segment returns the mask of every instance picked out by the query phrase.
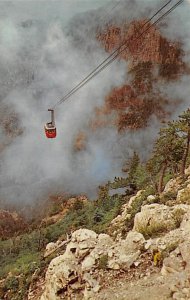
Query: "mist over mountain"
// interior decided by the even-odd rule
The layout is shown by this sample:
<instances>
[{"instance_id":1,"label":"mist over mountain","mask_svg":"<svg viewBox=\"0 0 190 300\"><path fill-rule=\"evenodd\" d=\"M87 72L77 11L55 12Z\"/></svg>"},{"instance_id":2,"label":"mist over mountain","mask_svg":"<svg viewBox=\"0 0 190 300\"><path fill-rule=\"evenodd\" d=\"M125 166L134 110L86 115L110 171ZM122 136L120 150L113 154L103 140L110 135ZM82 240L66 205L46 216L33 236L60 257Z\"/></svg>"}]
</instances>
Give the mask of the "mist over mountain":
<instances>
[{"instance_id":1,"label":"mist over mountain","mask_svg":"<svg viewBox=\"0 0 190 300\"><path fill-rule=\"evenodd\" d=\"M2 13L0 31L0 87L0 140L0 199L3 206L14 204L20 207L26 204L33 205L53 193L70 193L75 194L82 193L94 198L96 194L97 186L116 176L122 176L122 164L132 155L133 151L138 151L142 159L146 159L151 149L162 121L154 111L147 117L146 126L139 127L134 130L126 126L124 131L118 131L115 121L116 111L112 110L108 117L103 115L104 126L97 126L94 131L91 125L96 115L97 108L104 108L107 98L114 90L126 85L130 86L133 79L131 72L131 63L133 56L119 57L113 63L55 111L58 136L54 141L46 139L43 130L44 123L48 121L47 109L53 105L94 68L108 56L110 50L105 47L105 38L100 42L98 35L108 33L111 25L120 28L123 35L113 46L112 51L128 32L131 22L143 20L150 17L163 5L164 1L134 1L123 1L112 10L112 6L109 2L102 8L78 14L71 19L69 23L65 24L64 16L61 12L65 5L55 0L53 7L51 1L30 4L31 10L27 9L28 2L1 2L0 6ZM163 105L163 110L167 113L164 117L166 121L175 117L189 106L189 56L190 52L189 33L189 22L190 4L186 1L158 25L156 29L167 42L180 49L181 53L178 61L184 66L176 78L167 79L159 76L157 70L158 62L152 60L155 81L151 93L159 90L159 96L167 100ZM84 146L78 151L74 146L80 132L84 133L85 139ZM138 63L144 63L140 47L138 57ZM140 93L135 85L135 93L138 99ZM142 103L148 93L146 90L142 98ZM164 61L159 61L160 67Z\"/></svg>"}]
</instances>

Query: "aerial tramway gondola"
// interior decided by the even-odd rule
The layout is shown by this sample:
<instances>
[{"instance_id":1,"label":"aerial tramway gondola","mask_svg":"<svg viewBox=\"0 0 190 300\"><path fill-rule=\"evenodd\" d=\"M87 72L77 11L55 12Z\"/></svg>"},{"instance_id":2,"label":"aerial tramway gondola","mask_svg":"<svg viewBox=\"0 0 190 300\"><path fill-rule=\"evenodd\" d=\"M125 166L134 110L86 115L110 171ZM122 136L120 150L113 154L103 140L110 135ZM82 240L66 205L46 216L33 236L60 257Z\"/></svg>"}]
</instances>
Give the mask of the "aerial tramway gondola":
<instances>
[{"instance_id":1,"label":"aerial tramway gondola","mask_svg":"<svg viewBox=\"0 0 190 300\"><path fill-rule=\"evenodd\" d=\"M56 136L56 131L55 122L54 111L53 109L49 109L47 110L51 112L51 122L46 123L44 127L46 136L48 138L55 138Z\"/></svg>"},{"instance_id":2,"label":"aerial tramway gondola","mask_svg":"<svg viewBox=\"0 0 190 300\"><path fill-rule=\"evenodd\" d=\"M69 98L92 79L96 76L113 62L121 53L127 49L127 42L130 42L130 38L129 38L118 46L112 53L91 72L80 82L74 87L61 99L54 105L52 109L48 109L51 113L51 122L45 124L44 129L45 127L45 133L47 138L55 138L56 136L56 131L54 113L54 108L59 105L65 101ZM141 30L133 41L137 40L147 32L150 28L158 23L180 5L185 0L180 0L169 9L165 12L155 21L151 24L149 24L153 19L156 15L157 15L167 6L172 2L172 0L168 0L168 2L163 5L153 16L146 21L145 22L142 27Z\"/></svg>"}]
</instances>

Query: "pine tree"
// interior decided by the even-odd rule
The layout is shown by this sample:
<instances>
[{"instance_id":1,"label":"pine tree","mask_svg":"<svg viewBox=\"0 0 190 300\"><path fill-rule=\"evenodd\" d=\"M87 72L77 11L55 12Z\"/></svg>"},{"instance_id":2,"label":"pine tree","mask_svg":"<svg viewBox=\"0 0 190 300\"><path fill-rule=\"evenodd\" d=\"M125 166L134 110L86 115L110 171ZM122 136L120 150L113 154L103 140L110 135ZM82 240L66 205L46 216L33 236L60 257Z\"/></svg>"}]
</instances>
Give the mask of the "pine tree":
<instances>
[{"instance_id":1,"label":"pine tree","mask_svg":"<svg viewBox=\"0 0 190 300\"><path fill-rule=\"evenodd\" d=\"M135 182L134 181L135 174L140 163L140 160L138 155L134 150L133 157L131 159L129 168L128 177L128 181L131 183Z\"/></svg>"},{"instance_id":2,"label":"pine tree","mask_svg":"<svg viewBox=\"0 0 190 300\"><path fill-rule=\"evenodd\" d=\"M189 154L190 140L190 109L187 109L183 114L179 116L179 120L180 121L176 122L176 126L178 133L179 136L184 140L183 151L183 155L181 161L180 174L183 176L185 173L186 164L188 155Z\"/></svg>"},{"instance_id":3,"label":"pine tree","mask_svg":"<svg viewBox=\"0 0 190 300\"><path fill-rule=\"evenodd\" d=\"M147 164L147 168L148 170L154 178L159 174L159 178L158 182L157 187L158 192L161 193L163 189L163 182L165 173L168 168L171 168L177 165L182 158L183 154L183 138L178 135L175 122L169 122L167 128L161 129L159 133L159 137L156 142L154 147L153 154L151 158Z\"/></svg>"}]
</instances>

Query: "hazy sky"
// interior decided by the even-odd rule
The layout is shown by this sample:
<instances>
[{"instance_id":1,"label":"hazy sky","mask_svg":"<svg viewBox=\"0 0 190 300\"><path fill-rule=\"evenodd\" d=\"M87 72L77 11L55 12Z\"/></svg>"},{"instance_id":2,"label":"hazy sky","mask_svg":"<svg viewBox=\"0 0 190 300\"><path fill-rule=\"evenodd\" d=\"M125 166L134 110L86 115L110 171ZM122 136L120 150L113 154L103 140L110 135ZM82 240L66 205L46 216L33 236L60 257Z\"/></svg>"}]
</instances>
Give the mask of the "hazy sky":
<instances>
[{"instance_id":1,"label":"hazy sky","mask_svg":"<svg viewBox=\"0 0 190 300\"><path fill-rule=\"evenodd\" d=\"M97 0L21 0L0 1L0 144L7 145L0 153L0 198L9 203L29 203L34 205L50 193L67 192L73 194L84 193L94 198L98 185L121 175L123 161L132 156L134 150L140 153L142 158L147 157L160 126L159 120L154 117L146 129L133 132L129 130L122 134L117 132L116 128L110 126L93 131L90 125L96 108L103 106L105 98L113 88L121 86L129 80L130 76L127 72L127 63L122 60L117 60L91 81L67 102L57 107L56 112L57 138L53 141L46 138L44 132L44 123L50 120L47 108L51 107L107 57L108 55L96 38L96 29L110 22L128 22L132 20L152 16L166 0ZM167 23L161 29L164 35L173 41L178 40L182 42L186 61L189 65L190 41L189 35L190 21L190 6L185 3L167 17ZM168 84L160 83L159 87L170 101L168 105L175 116L189 106L190 82L188 75L175 82ZM5 131L5 126L10 117L10 113L16 114L18 122L10 119L11 126L22 128L23 134L15 137L10 141ZM86 148L81 151L75 151L73 146L80 131L86 135ZM119 2L118 7L112 9ZM178 97L181 102L177 102Z\"/></svg>"},{"instance_id":2,"label":"hazy sky","mask_svg":"<svg viewBox=\"0 0 190 300\"><path fill-rule=\"evenodd\" d=\"M100 7L107 3L112 2L113 5L119 1L101 0L36 0L17 0L11 1L3 0L5 1L0 0L0 17L11 17L11 19L16 19L17 17L25 19L29 17L29 16L46 20L48 15L49 18L51 11L51 19L53 20L61 18L65 20L65 24L73 16L76 14ZM44 7L42 9L42 3L44 3Z\"/></svg>"}]
</instances>

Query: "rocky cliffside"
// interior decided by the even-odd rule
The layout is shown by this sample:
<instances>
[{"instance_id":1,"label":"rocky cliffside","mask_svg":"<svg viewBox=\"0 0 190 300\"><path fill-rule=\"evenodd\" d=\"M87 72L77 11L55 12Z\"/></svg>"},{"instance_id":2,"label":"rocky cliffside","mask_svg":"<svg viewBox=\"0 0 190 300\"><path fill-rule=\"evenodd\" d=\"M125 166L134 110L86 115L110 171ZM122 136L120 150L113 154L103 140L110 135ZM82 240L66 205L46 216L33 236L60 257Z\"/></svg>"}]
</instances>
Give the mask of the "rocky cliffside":
<instances>
[{"instance_id":1,"label":"rocky cliffside","mask_svg":"<svg viewBox=\"0 0 190 300\"><path fill-rule=\"evenodd\" d=\"M45 278L40 285L31 286L28 298L29 300L76 299L126 299L131 300L140 299L145 300L151 295L151 299L155 300L172 299L190 299L190 285L189 281L190 271L189 262L190 240L190 172L187 168L185 180L180 177L169 181L162 195L158 196L154 195L150 195L143 197L143 201L139 212L135 214L133 228L126 232L125 229L128 228L128 223L134 210L142 200L143 191L139 191L135 196L131 197L129 201L123 205L121 212L110 224L109 234L97 234L96 232L86 229L81 229L74 231L68 239L60 244L54 243L48 244L46 248L45 257L47 257L47 253L51 247L51 252L62 247L62 253L51 261L47 270Z\"/></svg>"},{"instance_id":2,"label":"rocky cliffside","mask_svg":"<svg viewBox=\"0 0 190 300\"><path fill-rule=\"evenodd\" d=\"M129 60L131 68L132 68L141 62L153 62L151 63L176 65L176 71L179 71L182 66L181 57L181 51L179 43L173 43L160 35L159 29L153 26L149 29L150 25L146 20L141 20L139 21L134 21L129 24L125 24L121 27L112 26L108 27L106 31L102 33L98 34L98 38L107 51L110 52L114 50L121 44L125 44L125 49L120 55L120 57L126 60ZM174 75L174 69L171 75Z\"/></svg>"},{"instance_id":3,"label":"rocky cliffside","mask_svg":"<svg viewBox=\"0 0 190 300\"><path fill-rule=\"evenodd\" d=\"M120 87L112 89L109 94L105 97L104 105L96 108L93 116L90 122L90 126L93 131L103 127L110 126L116 127L119 132L127 129L132 130L137 130L146 127L151 117L155 116L161 123L168 119L172 112L168 107L170 99L166 98L158 88L158 84L167 83L172 82L179 79L181 75L185 74L187 71L185 63L183 61L183 52L182 45L177 42L173 42L162 36L159 30L156 26L151 27L146 33L146 31L150 24L144 19L139 21L134 21L129 24L124 24L120 27L112 25L108 26L106 30L97 34L97 39L108 53L112 52L123 43L122 53L118 56L122 60L127 61L126 78L126 84ZM85 149L86 138L85 133L80 132L76 138L74 145L75 150L81 150ZM140 33L145 31L142 37Z\"/></svg>"},{"instance_id":4,"label":"rocky cliffside","mask_svg":"<svg viewBox=\"0 0 190 300\"><path fill-rule=\"evenodd\" d=\"M94 128L105 125L110 122L109 116L114 113L114 118L111 118L111 124L116 125L119 131L127 128L134 129L138 129L146 126L150 116L155 115L159 120L164 120L167 116L166 104L168 103L168 99L164 98L156 87L157 81L173 81L180 77L185 71L185 65L182 60L183 52L180 44L172 42L163 37L157 27L152 27L140 37L140 33L145 31L151 25L148 23L144 26L146 20L135 21L130 24L125 24L121 27L113 26L109 26L106 31L98 34L97 38L108 53L115 50L119 45L124 44L120 57L128 62L128 69L126 72L127 83L123 86L112 90L105 100L104 106L96 109L96 116L92 122L92 127Z\"/></svg>"}]
</instances>

